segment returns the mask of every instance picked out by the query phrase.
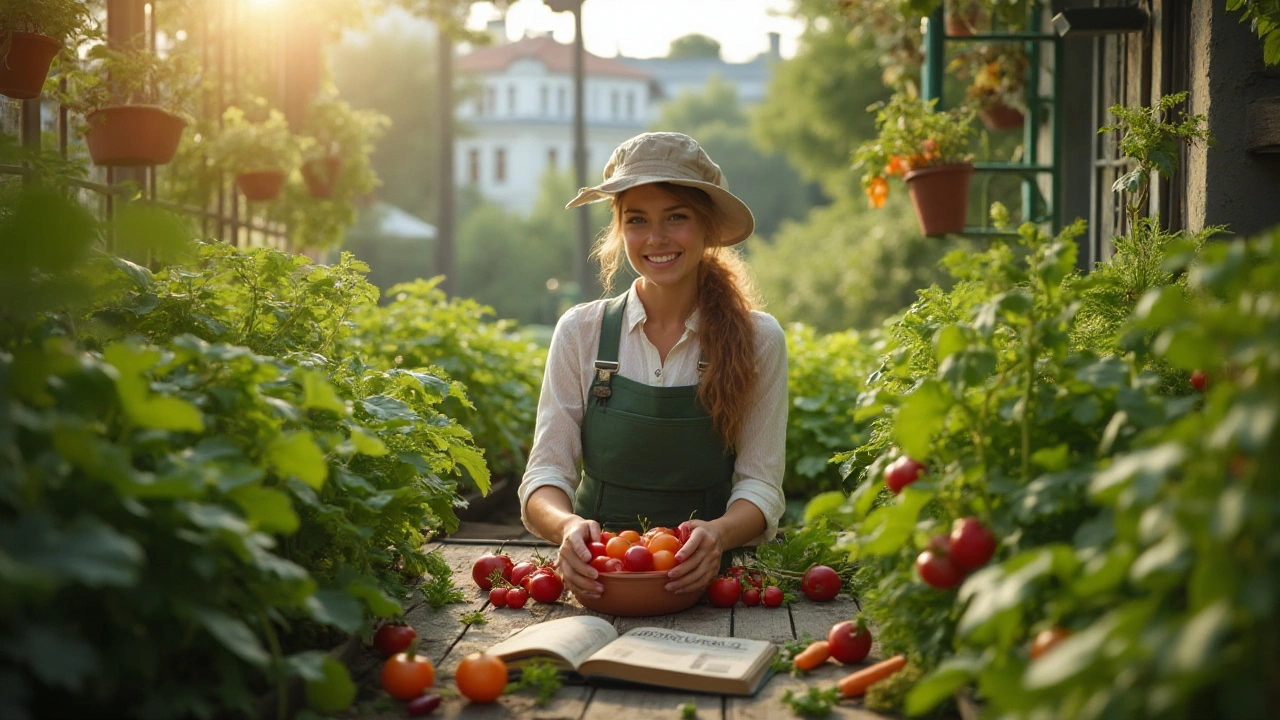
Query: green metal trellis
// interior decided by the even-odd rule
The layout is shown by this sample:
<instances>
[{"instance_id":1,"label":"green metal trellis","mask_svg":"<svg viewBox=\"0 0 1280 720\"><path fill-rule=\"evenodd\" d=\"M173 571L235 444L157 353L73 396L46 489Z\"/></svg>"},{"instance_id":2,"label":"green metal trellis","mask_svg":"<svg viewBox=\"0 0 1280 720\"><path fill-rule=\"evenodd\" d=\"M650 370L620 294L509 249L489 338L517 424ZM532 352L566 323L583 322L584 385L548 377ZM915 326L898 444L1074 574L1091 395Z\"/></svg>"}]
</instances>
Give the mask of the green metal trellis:
<instances>
[{"instance_id":1,"label":"green metal trellis","mask_svg":"<svg viewBox=\"0 0 1280 720\"><path fill-rule=\"evenodd\" d=\"M963 42L1022 43L1029 59L1025 98L1028 111L1023 127L1023 153L1021 162L974 162L976 175L1012 174L1021 177L1021 218L1042 224L1048 223L1055 234L1061 229L1063 124L1064 52L1062 38L1055 34L1032 31L1020 32L986 32L963 36L948 35L945 30L943 9L940 5L925 21L925 66L923 76L923 94L926 100L937 100L938 109L946 108L943 89L946 42ZM1042 90L1043 46L1046 42L1052 45L1051 89L1047 95ZM1043 127L1043 114L1046 108L1050 115L1050 157L1044 160L1040 156ZM1040 28L1041 4L1033 0L1028 3L1026 28ZM982 227L967 227L964 234L973 235L1006 234L986 226L985 215ZM1043 197L1037 178L1049 176L1048 198ZM1043 200L1044 212L1037 212L1037 199Z\"/></svg>"}]
</instances>

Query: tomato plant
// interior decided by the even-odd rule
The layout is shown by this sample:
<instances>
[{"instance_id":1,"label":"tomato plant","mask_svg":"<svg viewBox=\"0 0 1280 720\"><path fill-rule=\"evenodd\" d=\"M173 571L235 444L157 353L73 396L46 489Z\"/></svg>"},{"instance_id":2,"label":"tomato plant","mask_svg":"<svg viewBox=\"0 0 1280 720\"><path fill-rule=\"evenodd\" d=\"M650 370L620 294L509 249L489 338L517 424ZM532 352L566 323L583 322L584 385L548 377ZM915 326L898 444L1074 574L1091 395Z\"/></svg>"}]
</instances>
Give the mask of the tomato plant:
<instances>
[{"instance_id":1,"label":"tomato plant","mask_svg":"<svg viewBox=\"0 0 1280 720\"><path fill-rule=\"evenodd\" d=\"M455 681L460 693L475 703L490 703L497 699L502 693L508 683L508 673L506 665L501 658L483 653L473 653L462 660L455 671Z\"/></svg>"},{"instance_id":2,"label":"tomato plant","mask_svg":"<svg viewBox=\"0 0 1280 720\"><path fill-rule=\"evenodd\" d=\"M402 623L389 622L380 626L375 633L373 639L374 646L385 658L404 651L418 635L412 627Z\"/></svg>"}]
</instances>

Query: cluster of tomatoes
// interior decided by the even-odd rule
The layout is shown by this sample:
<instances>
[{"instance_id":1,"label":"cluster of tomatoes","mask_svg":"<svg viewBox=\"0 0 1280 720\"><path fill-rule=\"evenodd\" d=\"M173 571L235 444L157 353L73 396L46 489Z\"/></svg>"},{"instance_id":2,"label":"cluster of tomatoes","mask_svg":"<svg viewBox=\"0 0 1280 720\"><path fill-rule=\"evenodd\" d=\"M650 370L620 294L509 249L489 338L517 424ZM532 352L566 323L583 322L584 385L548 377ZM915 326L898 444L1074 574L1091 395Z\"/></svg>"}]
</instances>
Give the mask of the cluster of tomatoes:
<instances>
[{"instance_id":1,"label":"cluster of tomatoes","mask_svg":"<svg viewBox=\"0 0 1280 720\"><path fill-rule=\"evenodd\" d=\"M563 581L551 563L537 558L533 561L515 562L505 554L485 553L473 563L472 578L482 590L489 590L489 600L495 608L505 607L515 609L523 607L529 599L542 603L553 603L560 599L564 590Z\"/></svg>"},{"instance_id":2,"label":"cluster of tomatoes","mask_svg":"<svg viewBox=\"0 0 1280 720\"><path fill-rule=\"evenodd\" d=\"M633 530L624 530L620 532L602 531L599 541L589 543L588 548L592 556L591 564L599 573L623 572L667 571L679 564L676 554L688 540L694 528L687 521L672 529L662 526L650 528L642 534Z\"/></svg>"},{"instance_id":3,"label":"cluster of tomatoes","mask_svg":"<svg viewBox=\"0 0 1280 720\"><path fill-rule=\"evenodd\" d=\"M406 703L406 713L411 716L425 716L434 711L441 703L441 694L428 692L435 683L435 668L429 659L416 653L418 643L416 631L408 625L388 622L379 627L373 638L373 646L387 659L383 666L380 678L383 689L391 696ZM474 703L491 703L501 695L507 683L508 673L505 662L499 657L482 653L473 653L462 660L455 671L454 679L460 693Z\"/></svg>"},{"instance_id":4,"label":"cluster of tomatoes","mask_svg":"<svg viewBox=\"0 0 1280 720\"><path fill-rule=\"evenodd\" d=\"M733 566L723 575L712 581L707 590L708 601L715 607L727 608L732 607L740 600L746 606L780 607L785 597L783 590L770 578L760 571L740 566ZM842 589L842 581L835 570L826 565L815 565L808 569L801 580L801 589L809 599L819 602L831 601Z\"/></svg>"}]
</instances>

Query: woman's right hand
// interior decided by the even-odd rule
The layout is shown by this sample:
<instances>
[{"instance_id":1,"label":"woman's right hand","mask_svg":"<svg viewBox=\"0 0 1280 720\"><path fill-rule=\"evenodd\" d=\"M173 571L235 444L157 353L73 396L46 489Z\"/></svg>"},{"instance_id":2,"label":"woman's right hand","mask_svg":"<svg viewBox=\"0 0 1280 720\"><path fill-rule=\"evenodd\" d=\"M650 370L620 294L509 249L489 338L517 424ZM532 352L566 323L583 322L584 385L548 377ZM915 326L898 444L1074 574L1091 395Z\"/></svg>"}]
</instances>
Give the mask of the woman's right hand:
<instances>
[{"instance_id":1,"label":"woman's right hand","mask_svg":"<svg viewBox=\"0 0 1280 720\"><path fill-rule=\"evenodd\" d=\"M590 565L592 555L587 545L600 539L601 529L598 522L574 515L566 519L562 527L561 542L558 552L558 568L565 585L577 594L597 599L603 591L603 586L597 581L598 571Z\"/></svg>"}]
</instances>

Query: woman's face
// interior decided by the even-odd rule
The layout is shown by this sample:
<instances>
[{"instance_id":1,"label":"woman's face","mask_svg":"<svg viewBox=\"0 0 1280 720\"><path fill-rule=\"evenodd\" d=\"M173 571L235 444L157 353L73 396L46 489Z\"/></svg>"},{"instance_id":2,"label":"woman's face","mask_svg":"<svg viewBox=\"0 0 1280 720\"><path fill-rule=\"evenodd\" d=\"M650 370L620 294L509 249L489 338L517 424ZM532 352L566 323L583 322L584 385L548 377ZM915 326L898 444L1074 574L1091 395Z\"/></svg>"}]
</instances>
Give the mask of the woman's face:
<instances>
[{"instance_id":1,"label":"woman's face","mask_svg":"<svg viewBox=\"0 0 1280 720\"><path fill-rule=\"evenodd\" d=\"M706 229L689 207L676 197L654 184L636 186L623 194L620 209L627 257L634 268L647 282L666 287L696 282L696 271L704 250Z\"/></svg>"}]
</instances>

